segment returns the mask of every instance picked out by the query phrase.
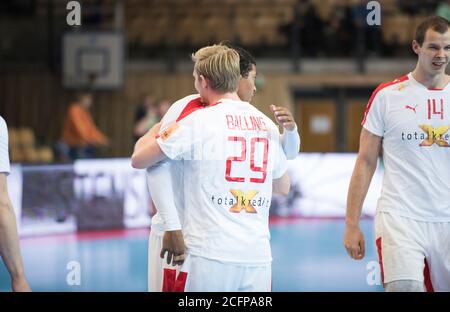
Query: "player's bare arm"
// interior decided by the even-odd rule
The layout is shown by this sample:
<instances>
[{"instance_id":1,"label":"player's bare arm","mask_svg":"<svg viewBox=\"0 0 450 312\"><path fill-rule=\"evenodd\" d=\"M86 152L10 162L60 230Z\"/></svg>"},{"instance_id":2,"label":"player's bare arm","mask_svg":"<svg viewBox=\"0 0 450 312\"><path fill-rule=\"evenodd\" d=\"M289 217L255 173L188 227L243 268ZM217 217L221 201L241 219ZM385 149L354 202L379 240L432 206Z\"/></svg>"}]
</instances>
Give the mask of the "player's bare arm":
<instances>
[{"instance_id":1,"label":"player's bare arm","mask_svg":"<svg viewBox=\"0 0 450 312\"><path fill-rule=\"evenodd\" d=\"M154 126L142 137L137 141L133 154L131 158L132 163L132 167L136 169L144 169L148 167L153 165L159 161L165 158L165 156L161 150L156 140L156 136L159 131L160 127L160 122Z\"/></svg>"},{"instance_id":2,"label":"player's bare arm","mask_svg":"<svg viewBox=\"0 0 450 312\"><path fill-rule=\"evenodd\" d=\"M280 195L287 196L289 192L290 188L290 180L289 176L287 172L285 172L283 176L277 179L274 179L272 183L273 191L274 194L278 194Z\"/></svg>"},{"instance_id":3,"label":"player's bare arm","mask_svg":"<svg viewBox=\"0 0 450 312\"><path fill-rule=\"evenodd\" d=\"M13 291L31 291L31 290L25 277L19 246L19 240L17 232L16 221L14 211L10 201L7 188L6 175L0 172L0 254L3 259L11 277Z\"/></svg>"},{"instance_id":4,"label":"player's bare arm","mask_svg":"<svg viewBox=\"0 0 450 312\"><path fill-rule=\"evenodd\" d=\"M365 253L365 246L364 235L360 229L359 224L363 203L368 190L377 165L377 162L381 147L381 142L382 138L373 134L367 130L363 128L361 132L359 153L351 179L348 192L347 202L346 221L344 237L344 245L349 255L354 259L359 260L363 258Z\"/></svg>"}]
</instances>

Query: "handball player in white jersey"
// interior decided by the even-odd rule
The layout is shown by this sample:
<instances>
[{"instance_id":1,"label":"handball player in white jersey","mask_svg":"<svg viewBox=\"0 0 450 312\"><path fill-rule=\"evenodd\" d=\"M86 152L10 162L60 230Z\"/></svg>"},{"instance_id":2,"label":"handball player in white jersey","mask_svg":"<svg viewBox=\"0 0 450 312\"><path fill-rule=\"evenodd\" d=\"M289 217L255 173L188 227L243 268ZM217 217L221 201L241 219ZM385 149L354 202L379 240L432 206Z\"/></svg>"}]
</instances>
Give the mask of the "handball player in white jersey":
<instances>
[{"instance_id":1,"label":"handball player in white jersey","mask_svg":"<svg viewBox=\"0 0 450 312\"><path fill-rule=\"evenodd\" d=\"M417 29L411 48L418 56L417 65L413 72L391 82L382 84L375 90L368 104L362 124L359 153L349 188L344 244L350 256L355 259L363 259L365 252L365 244L363 235L359 227L359 220L364 199L377 164L378 155L382 152L385 169L381 195L378 201L375 222L376 242L381 268L382 279L386 291L450 291L450 76L446 75L445 71L450 59L450 22L440 17L428 17Z\"/></svg>"},{"instance_id":2,"label":"handball player in white jersey","mask_svg":"<svg viewBox=\"0 0 450 312\"><path fill-rule=\"evenodd\" d=\"M173 290L202 291L235 291L270 290L271 258L268 225L268 217L273 181L276 191L285 194L289 191L289 180L286 173L286 158L282 148L277 127L271 120L248 103L240 101L235 91L239 80L239 57L236 51L223 46L214 46L199 50L194 57L196 61L194 73L196 88L202 97L202 101L211 104L207 107L198 109L161 133L157 143L154 140L152 148L147 148L146 159L151 159L150 165L168 156L172 159L183 160L184 169L185 193L183 231L188 253L180 273L174 281Z\"/></svg>"},{"instance_id":3,"label":"handball player in white jersey","mask_svg":"<svg viewBox=\"0 0 450 312\"><path fill-rule=\"evenodd\" d=\"M168 280L172 280L175 274L176 267L165 260L184 253L183 243L179 238L181 226L180 217L183 213L179 211L183 206L183 192L173 192L174 189L179 190L183 187L183 166L179 163L165 161L148 168L147 182L151 196L154 201L158 211L152 219L152 228L149 239L148 258L148 291L158 291L167 290L168 283L163 283L164 277ZM298 134L297 127L292 115L286 108L274 105L270 106L275 116L275 120L284 128L284 132L281 136L282 145L288 159L293 159L297 156L300 145L300 138ZM255 92L256 62L252 55L244 49L233 47L239 53L241 78L239 82L238 95L243 101L250 102ZM184 117L205 104L200 101L199 94L186 97L174 103L161 121L161 130L166 128L180 118ZM166 259L162 259L160 252L164 244L164 249L162 254L167 253ZM143 142L139 142L136 147L143 146ZM183 261L174 261L179 265ZM163 244L163 233L165 238L165 243Z\"/></svg>"},{"instance_id":4,"label":"handball player in white jersey","mask_svg":"<svg viewBox=\"0 0 450 312\"><path fill-rule=\"evenodd\" d=\"M24 269L20 252L19 241L17 230L15 213L9 197L7 185L7 176L10 172L10 168L8 148L8 132L5 120L0 115L0 255L3 260L10 275L11 279L12 290L17 292L22 291L31 291L25 276Z\"/></svg>"}]
</instances>

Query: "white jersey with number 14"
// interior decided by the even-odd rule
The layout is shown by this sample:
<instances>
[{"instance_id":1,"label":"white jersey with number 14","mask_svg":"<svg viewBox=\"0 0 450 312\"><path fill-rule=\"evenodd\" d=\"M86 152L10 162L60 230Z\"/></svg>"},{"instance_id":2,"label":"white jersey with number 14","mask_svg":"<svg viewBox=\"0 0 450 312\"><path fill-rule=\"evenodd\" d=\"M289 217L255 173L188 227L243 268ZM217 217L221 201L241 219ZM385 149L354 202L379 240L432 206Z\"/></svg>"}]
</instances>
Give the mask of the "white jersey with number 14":
<instances>
[{"instance_id":1,"label":"white jersey with number 14","mask_svg":"<svg viewBox=\"0 0 450 312\"><path fill-rule=\"evenodd\" d=\"M382 191L377 207L378 211L394 213L421 221L440 222L450 222L450 83L443 89L428 89L417 81L410 74L391 82L380 85L373 94L369 102L363 123L363 127L375 135L382 137L383 157L385 168Z\"/></svg>"}]
</instances>

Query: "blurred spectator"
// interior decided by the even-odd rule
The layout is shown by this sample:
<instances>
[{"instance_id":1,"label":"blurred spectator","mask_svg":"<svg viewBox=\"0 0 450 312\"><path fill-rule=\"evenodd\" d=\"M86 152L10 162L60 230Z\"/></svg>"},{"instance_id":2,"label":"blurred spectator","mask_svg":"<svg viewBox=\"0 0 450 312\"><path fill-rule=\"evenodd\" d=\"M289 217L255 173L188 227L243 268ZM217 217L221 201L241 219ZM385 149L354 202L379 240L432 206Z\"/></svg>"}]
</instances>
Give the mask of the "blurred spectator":
<instances>
[{"instance_id":1,"label":"blurred spectator","mask_svg":"<svg viewBox=\"0 0 450 312\"><path fill-rule=\"evenodd\" d=\"M446 0L439 5L436 10L436 15L439 16L440 16L450 21L450 0Z\"/></svg>"},{"instance_id":2,"label":"blurred spectator","mask_svg":"<svg viewBox=\"0 0 450 312\"><path fill-rule=\"evenodd\" d=\"M439 0L398 0L397 3L399 8L404 12L412 16L420 14L429 14L435 11L436 7L439 2Z\"/></svg>"},{"instance_id":3,"label":"blurred spectator","mask_svg":"<svg viewBox=\"0 0 450 312\"><path fill-rule=\"evenodd\" d=\"M420 7L420 2L424 0L398 0L397 3L399 9L404 12L410 15L416 15L419 13Z\"/></svg>"},{"instance_id":4,"label":"blurred spectator","mask_svg":"<svg viewBox=\"0 0 450 312\"><path fill-rule=\"evenodd\" d=\"M163 99L164 100L160 100L157 105L159 121L162 119L170 107L171 105L170 101Z\"/></svg>"},{"instance_id":5,"label":"blurred spectator","mask_svg":"<svg viewBox=\"0 0 450 312\"><path fill-rule=\"evenodd\" d=\"M309 0L298 0L295 7L296 13L296 18L290 23L280 26L280 32L287 36L288 39L292 44L294 40L298 40L303 54L307 56L316 56L319 54L323 54L324 49L323 30L323 22L318 14L314 4ZM298 27L299 38L294 38L293 34L294 30L294 27Z\"/></svg>"},{"instance_id":6,"label":"blurred spectator","mask_svg":"<svg viewBox=\"0 0 450 312\"><path fill-rule=\"evenodd\" d=\"M143 135L155 124L159 122L160 118L157 104L154 97L150 94L146 94L142 100L142 104L136 109L135 118L134 137L136 141Z\"/></svg>"},{"instance_id":7,"label":"blurred spectator","mask_svg":"<svg viewBox=\"0 0 450 312\"><path fill-rule=\"evenodd\" d=\"M352 17L352 12L348 0L339 0L334 3L329 17L326 23L324 34L325 34L326 50L328 55L339 56L347 56L351 51L352 47L351 43L354 39L352 35L353 30Z\"/></svg>"},{"instance_id":8,"label":"blurred spectator","mask_svg":"<svg viewBox=\"0 0 450 312\"><path fill-rule=\"evenodd\" d=\"M156 101L152 95L148 94L143 97L143 103L137 108L135 118L135 127L134 132L136 141L142 136L151 128L163 118L169 108L170 108L171 104L168 100L162 100ZM153 215L156 211L156 207L152 199L150 203L151 207L151 214Z\"/></svg>"},{"instance_id":9,"label":"blurred spectator","mask_svg":"<svg viewBox=\"0 0 450 312\"><path fill-rule=\"evenodd\" d=\"M104 146L108 144L108 140L104 134L96 127L89 110L92 104L92 93L83 92L83 93L78 94L76 101L69 106L63 128L62 143L59 147L59 151L61 160L67 160L63 158L68 158L68 160L74 160L80 158L90 158L95 156L96 147L100 146Z\"/></svg>"}]
</instances>

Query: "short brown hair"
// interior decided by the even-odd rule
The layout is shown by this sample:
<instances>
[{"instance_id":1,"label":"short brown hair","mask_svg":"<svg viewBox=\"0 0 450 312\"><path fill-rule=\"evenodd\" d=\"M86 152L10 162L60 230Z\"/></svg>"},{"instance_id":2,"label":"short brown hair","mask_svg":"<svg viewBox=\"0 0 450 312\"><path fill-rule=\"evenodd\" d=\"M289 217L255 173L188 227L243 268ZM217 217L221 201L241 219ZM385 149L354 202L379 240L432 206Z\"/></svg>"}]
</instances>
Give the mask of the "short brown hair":
<instances>
[{"instance_id":1,"label":"short brown hair","mask_svg":"<svg viewBox=\"0 0 450 312\"><path fill-rule=\"evenodd\" d=\"M211 85L211 89L221 92L233 92L237 91L240 78L239 54L235 50L224 45L212 45L200 49L192 55L192 60L195 62L194 69L197 74L205 77Z\"/></svg>"},{"instance_id":2,"label":"short brown hair","mask_svg":"<svg viewBox=\"0 0 450 312\"><path fill-rule=\"evenodd\" d=\"M438 16L432 16L427 18L417 27L414 39L418 42L421 47L425 39L425 35L428 29L431 29L441 34L444 34L450 27L450 22L446 19L442 17Z\"/></svg>"}]
</instances>

